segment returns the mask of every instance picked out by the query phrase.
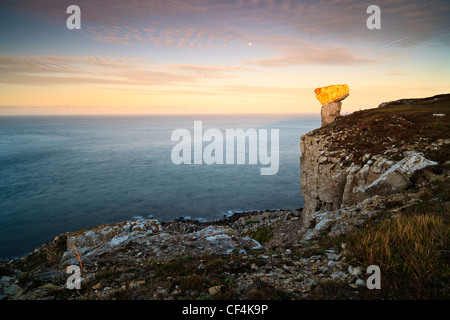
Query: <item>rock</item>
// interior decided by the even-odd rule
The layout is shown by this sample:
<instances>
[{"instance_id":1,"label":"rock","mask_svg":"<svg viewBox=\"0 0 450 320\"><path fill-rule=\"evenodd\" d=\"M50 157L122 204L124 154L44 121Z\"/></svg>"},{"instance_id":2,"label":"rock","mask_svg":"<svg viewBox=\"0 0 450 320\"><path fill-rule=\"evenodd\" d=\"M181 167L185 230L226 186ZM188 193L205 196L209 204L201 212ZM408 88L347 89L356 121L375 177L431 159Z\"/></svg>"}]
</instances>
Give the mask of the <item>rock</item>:
<instances>
[{"instance_id":1,"label":"rock","mask_svg":"<svg viewBox=\"0 0 450 320\"><path fill-rule=\"evenodd\" d=\"M219 286L210 287L208 290L208 291L211 296L215 296L216 295L220 292L221 288L221 286L217 285Z\"/></svg>"},{"instance_id":2,"label":"rock","mask_svg":"<svg viewBox=\"0 0 450 320\"><path fill-rule=\"evenodd\" d=\"M202 263L197 266L197 270L201 270L205 269L205 267Z\"/></svg>"},{"instance_id":3,"label":"rock","mask_svg":"<svg viewBox=\"0 0 450 320\"><path fill-rule=\"evenodd\" d=\"M301 168L300 183L302 194L304 198L303 221L304 226L309 226L311 219L311 214L318 211L332 211L340 208L342 201L342 195L346 180L346 170L336 166L334 162L330 160L335 158L328 153L326 156L328 160L319 164L319 159L329 147L328 142L328 137L325 135L320 135L309 133L301 137L301 153L300 164Z\"/></svg>"},{"instance_id":4,"label":"rock","mask_svg":"<svg viewBox=\"0 0 450 320\"><path fill-rule=\"evenodd\" d=\"M20 294L23 290L21 287L15 284L12 284L4 289L4 294L8 295L9 296L16 296Z\"/></svg>"},{"instance_id":5,"label":"rock","mask_svg":"<svg viewBox=\"0 0 450 320\"><path fill-rule=\"evenodd\" d=\"M335 253L326 253L328 259L331 260L335 260L339 259L340 255L339 255Z\"/></svg>"},{"instance_id":6,"label":"rock","mask_svg":"<svg viewBox=\"0 0 450 320\"><path fill-rule=\"evenodd\" d=\"M131 221L92 228L68 234L67 239L67 245L68 251L64 252L60 262L61 267L69 265L80 265L80 259L83 266L93 265L95 267L98 261L107 257L113 261L119 262L130 257L130 253L133 252L133 261L140 265L149 259L160 261L169 261L179 257L180 253L193 256L209 254L246 254L248 249L255 250L263 249L262 245L255 240L247 237L242 237L239 232L227 226L221 225L204 225L187 222L180 223L176 221L168 226L169 229L163 231L162 225L158 221L137 219Z\"/></svg>"},{"instance_id":7,"label":"rock","mask_svg":"<svg viewBox=\"0 0 450 320\"><path fill-rule=\"evenodd\" d=\"M332 85L327 87L319 88L315 89L316 97L322 104L321 112L322 126L326 124L330 123L340 116L341 107L342 105L341 101L345 99L349 94L349 90L348 85Z\"/></svg>"},{"instance_id":8,"label":"rock","mask_svg":"<svg viewBox=\"0 0 450 320\"><path fill-rule=\"evenodd\" d=\"M317 286L317 281L313 279L305 279L304 283L308 286L312 287Z\"/></svg>"},{"instance_id":9,"label":"rock","mask_svg":"<svg viewBox=\"0 0 450 320\"><path fill-rule=\"evenodd\" d=\"M128 288L134 288L138 287L143 284L145 284L145 281L139 281L135 282L130 282L128 286L130 287Z\"/></svg>"},{"instance_id":10,"label":"rock","mask_svg":"<svg viewBox=\"0 0 450 320\"><path fill-rule=\"evenodd\" d=\"M84 258L88 255L96 256L112 250L115 247L125 243L129 240L147 236L161 232L161 225L157 220L151 219L136 219L128 221L106 225L99 226L71 233L67 237L67 250L64 254L61 260L61 265L76 264L78 255Z\"/></svg>"},{"instance_id":11,"label":"rock","mask_svg":"<svg viewBox=\"0 0 450 320\"><path fill-rule=\"evenodd\" d=\"M9 276L2 276L2 278L0 278L0 283L11 282L15 279Z\"/></svg>"},{"instance_id":12,"label":"rock","mask_svg":"<svg viewBox=\"0 0 450 320\"><path fill-rule=\"evenodd\" d=\"M321 111L321 124L322 126L332 122L336 120L340 115L342 104L341 102L331 102L322 106Z\"/></svg>"},{"instance_id":13,"label":"rock","mask_svg":"<svg viewBox=\"0 0 450 320\"><path fill-rule=\"evenodd\" d=\"M336 273L332 273L330 276L331 279L339 279L345 276L345 273L341 271L340 271Z\"/></svg>"},{"instance_id":14,"label":"rock","mask_svg":"<svg viewBox=\"0 0 450 320\"><path fill-rule=\"evenodd\" d=\"M403 159L390 168L377 179L369 185L364 188L364 192L369 196L374 195L380 195L392 194L404 190L410 183L409 178L417 171L432 165L437 165L437 162L431 161L423 157L423 154L416 152L411 152Z\"/></svg>"},{"instance_id":15,"label":"rock","mask_svg":"<svg viewBox=\"0 0 450 320\"><path fill-rule=\"evenodd\" d=\"M54 271L51 271L39 273L36 276L39 280L44 281L50 281L55 280L59 277L64 278L66 275L66 273L57 272L53 270Z\"/></svg>"},{"instance_id":16,"label":"rock","mask_svg":"<svg viewBox=\"0 0 450 320\"><path fill-rule=\"evenodd\" d=\"M320 128L319 132L313 131L301 137L300 184L302 195L304 199L303 222L303 228L314 226L323 231L330 229L336 220L340 218L334 216L349 212L348 208L361 204L364 200L379 196L384 197L397 194L406 189L411 183L409 179L418 171L428 166L436 165L437 162L426 159L420 152L412 151L404 153L403 159L399 161L394 161L387 155L373 155L365 152L361 159L368 161L364 165L354 164L347 160L347 166L341 164L348 156L351 160L351 155L346 154L344 150L340 151L330 142L332 133ZM311 230L305 230L304 237L311 238ZM326 216L320 219L321 212L330 212ZM346 211L337 212L340 208Z\"/></svg>"},{"instance_id":17,"label":"rock","mask_svg":"<svg viewBox=\"0 0 450 320\"><path fill-rule=\"evenodd\" d=\"M322 105L324 105L331 102L339 102L345 99L349 94L349 89L348 85L331 85L329 86L320 88L316 88L314 91L316 94L316 98L320 101Z\"/></svg>"},{"instance_id":18,"label":"rock","mask_svg":"<svg viewBox=\"0 0 450 320\"><path fill-rule=\"evenodd\" d=\"M93 290L97 290L101 288L101 285L102 284L99 283L95 284L92 288Z\"/></svg>"},{"instance_id":19,"label":"rock","mask_svg":"<svg viewBox=\"0 0 450 320\"><path fill-rule=\"evenodd\" d=\"M319 266L319 271L323 273L325 273L329 271L329 268L325 267L326 266L321 266L320 268Z\"/></svg>"},{"instance_id":20,"label":"rock","mask_svg":"<svg viewBox=\"0 0 450 320\"><path fill-rule=\"evenodd\" d=\"M181 290L177 288L173 290L172 293L173 295L177 295L181 293Z\"/></svg>"},{"instance_id":21,"label":"rock","mask_svg":"<svg viewBox=\"0 0 450 320\"><path fill-rule=\"evenodd\" d=\"M355 285L359 287L362 287L366 285L365 281L361 279L357 279L355 282Z\"/></svg>"},{"instance_id":22,"label":"rock","mask_svg":"<svg viewBox=\"0 0 450 320\"><path fill-rule=\"evenodd\" d=\"M332 260L331 259L328 263L328 267L329 267L333 268L336 267L336 262Z\"/></svg>"},{"instance_id":23,"label":"rock","mask_svg":"<svg viewBox=\"0 0 450 320\"><path fill-rule=\"evenodd\" d=\"M361 266L357 266L359 267L354 268L350 265L348 268L348 273L353 276L357 276L361 275L364 271L364 268Z\"/></svg>"},{"instance_id":24,"label":"rock","mask_svg":"<svg viewBox=\"0 0 450 320\"><path fill-rule=\"evenodd\" d=\"M207 246L206 250L211 250L217 253L222 254L230 254L236 251L242 254L247 253L241 248L248 247L253 250L257 250L262 248L261 244L254 239L241 237L237 231L225 226L209 226L191 234L195 237L199 239L204 239Z\"/></svg>"}]
</instances>

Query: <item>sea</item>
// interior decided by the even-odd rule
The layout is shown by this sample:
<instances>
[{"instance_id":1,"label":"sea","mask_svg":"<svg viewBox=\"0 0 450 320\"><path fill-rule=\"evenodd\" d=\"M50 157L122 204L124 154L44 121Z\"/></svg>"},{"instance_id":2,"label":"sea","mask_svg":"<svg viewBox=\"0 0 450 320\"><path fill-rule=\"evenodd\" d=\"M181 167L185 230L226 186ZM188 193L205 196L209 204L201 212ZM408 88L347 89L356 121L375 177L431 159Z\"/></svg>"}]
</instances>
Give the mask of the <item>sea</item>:
<instances>
[{"instance_id":1,"label":"sea","mask_svg":"<svg viewBox=\"0 0 450 320\"><path fill-rule=\"evenodd\" d=\"M320 126L320 115L297 115L125 115L53 116L0 116L0 259L9 259L25 255L62 233L138 218L151 218L166 222L177 218L196 219L202 221L218 220L237 212L302 208L303 202L300 187L300 136ZM172 133L178 129L185 129L191 133L194 141L194 121L201 121L204 129L213 128L225 133L227 129L254 129L257 133L266 128L269 139L271 130L277 129L279 133L279 168L277 173L272 175L261 175L261 168L267 166L261 163L227 164L184 164L175 164L172 158L172 151L179 141L172 141ZM203 141L200 145L205 148L209 142Z\"/></svg>"}]
</instances>

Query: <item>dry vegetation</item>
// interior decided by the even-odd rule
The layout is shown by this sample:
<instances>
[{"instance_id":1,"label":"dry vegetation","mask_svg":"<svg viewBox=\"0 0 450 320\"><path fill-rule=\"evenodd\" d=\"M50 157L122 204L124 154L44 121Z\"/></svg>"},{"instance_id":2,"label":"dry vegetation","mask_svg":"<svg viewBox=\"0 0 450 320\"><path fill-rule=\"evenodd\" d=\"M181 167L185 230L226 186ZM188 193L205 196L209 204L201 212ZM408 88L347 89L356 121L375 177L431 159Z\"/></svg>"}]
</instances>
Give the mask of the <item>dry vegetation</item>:
<instances>
[{"instance_id":1,"label":"dry vegetation","mask_svg":"<svg viewBox=\"0 0 450 320\"><path fill-rule=\"evenodd\" d=\"M434 181L430 187L422 189L420 202L395 216L391 216L389 212L381 219L374 220L346 235L333 239L326 238L322 239L322 245L328 245L340 246L342 242L346 244L347 258L352 265L378 265L382 271L382 290L367 291L359 298L374 299L449 299L450 267L450 209L449 200L450 185L449 181ZM318 288L315 298L320 299L328 299L332 297L343 299L350 294L348 287L335 283L331 283L325 287Z\"/></svg>"}]
</instances>

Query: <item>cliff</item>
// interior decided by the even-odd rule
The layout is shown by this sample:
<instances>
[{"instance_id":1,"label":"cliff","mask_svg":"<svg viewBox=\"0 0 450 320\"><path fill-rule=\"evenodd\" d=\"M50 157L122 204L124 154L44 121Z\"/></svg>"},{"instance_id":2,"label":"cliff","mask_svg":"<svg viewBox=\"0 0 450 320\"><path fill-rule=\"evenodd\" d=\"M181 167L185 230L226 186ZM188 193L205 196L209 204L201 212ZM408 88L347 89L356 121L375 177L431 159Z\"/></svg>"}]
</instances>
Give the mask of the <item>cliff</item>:
<instances>
[{"instance_id":1,"label":"cliff","mask_svg":"<svg viewBox=\"0 0 450 320\"><path fill-rule=\"evenodd\" d=\"M355 206L367 199L384 197L399 194L411 185L411 179L416 172L427 167L448 164L450 143L449 132L450 121L448 116L450 109L450 95L440 95L425 99L407 99L382 104L379 108L361 111L339 118L335 121L311 132L301 137L301 173L300 177L302 194L304 199L304 226L307 227L316 217L318 212L331 212Z\"/></svg>"}]
</instances>

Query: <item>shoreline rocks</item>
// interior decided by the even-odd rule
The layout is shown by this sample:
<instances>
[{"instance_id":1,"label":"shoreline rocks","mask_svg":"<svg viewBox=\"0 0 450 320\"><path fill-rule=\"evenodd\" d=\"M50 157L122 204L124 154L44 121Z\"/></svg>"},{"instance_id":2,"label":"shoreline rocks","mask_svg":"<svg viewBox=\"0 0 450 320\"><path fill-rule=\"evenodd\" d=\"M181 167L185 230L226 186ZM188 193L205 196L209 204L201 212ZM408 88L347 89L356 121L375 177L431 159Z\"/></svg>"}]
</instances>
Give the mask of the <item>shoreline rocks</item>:
<instances>
[{"instance_id":1,"label":"shoreline rocks","mask_svg":"<svg viewBox=\"0 0 450 320\"><path fill-rule=\"evenodd\" d=\"M3 269L12 268L11 272L0 279L0 299L27 300L82 299L186 299L215 298L223 299L228 296L243 299L252 299L264 294L293 299L308 299L314 292L314 288L330 281L338 281L350 286L358 279L348 271L349 267L345 259L344 251L339 248L327 248L323 250L312 241L305 246L300 243L301 211L280 210L243 213L212 223L201 223L190 221L174 221L167 223L160 223L154 220L135 220L83 230L59 236L55 241L37 250L33 254L3 265ZM68 277L65 270L69 264L81 265L81 293L67 288L65 282ZM45 252L47 259L55 258L51 264L40 260ZM200 281L206 285L198 287L195 281ZM184 268L188 268L189 273L185 273Z\"/></svg>"}]
</instances>

